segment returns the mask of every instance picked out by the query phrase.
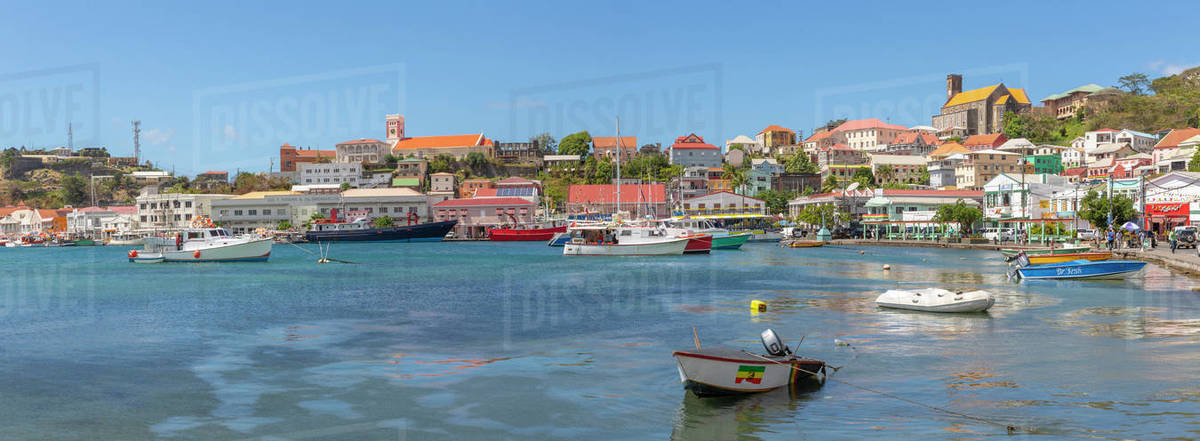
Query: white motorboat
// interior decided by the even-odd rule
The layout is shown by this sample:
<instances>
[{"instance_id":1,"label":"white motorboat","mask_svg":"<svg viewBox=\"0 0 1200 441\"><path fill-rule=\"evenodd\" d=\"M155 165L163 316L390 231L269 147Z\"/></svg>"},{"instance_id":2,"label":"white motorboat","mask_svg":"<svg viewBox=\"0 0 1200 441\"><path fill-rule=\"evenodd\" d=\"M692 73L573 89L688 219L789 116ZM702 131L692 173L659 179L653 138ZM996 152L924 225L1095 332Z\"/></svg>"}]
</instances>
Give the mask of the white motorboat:
<instances>
[{"instance_id":1,"label":"white motorboat","mask_svg":"<svg viewBox=\"0 0 1200 441\"><path fill-rule=\"evenodd\" d=\"M120 235L116 235L108 239L105 243L105 245L112 246L139 246L145 244L145 239L142 237L135 234L122 234Z\"/></svg>"},{"instance_id":2,"label":"white motorboat","mask_svg":"<svg viewBox=\"0 0 1200 441\"><path fill-rule=\"evenodd\" d=\"M131 251L129 255L131 263L140 255L152 256L158 253L165 262L222 262L245 261L268 261L273 243L271 238L244 236L232 236L225 228L211 227L188 229L179 234L163 237L147 237L144 249Z\"/></svg>"},{"instance_id":3,"label":"white motorboat","mask_svg":"<svg viewBox=\"0 0 1200 441\"><path fill-rule=\"evenodd\" d=\"M795 356L770 328L761 334L762 341L769 354L763 355L726 347L700 348L697 338L697 350L673 351L684 387L699 396L729 395L770 391L787 386L795 385L805 380L814 380L823 377L825 362Z\"/></svg>"},{"instance_id":4,"label":"white motorboat","mask_svg":"<svg viewBox=\"0 0 1200 441\"><path fill-rule=\"evenodd\" d=\"M568 229L572 239L564 244L563 255L622 256L677 255L682 255L691 239L686 237L669 237L666 232L658 228L596 225Z\"/></svg>"},{"instance_id":5,"label":"white motorboat","mask_svg":"<svg viewBox=\"0 0 1200 441\"><path fill-rule=\"evenodd\" d=\"M982 312L994 305L995 301L994 297L991 293L981 290L967 292L953 291L937 288L925 288L914 290L889 290L880 295L876 300L877 305L881 307L929 312L957 313Z\"/></svg>"}]
</instances>

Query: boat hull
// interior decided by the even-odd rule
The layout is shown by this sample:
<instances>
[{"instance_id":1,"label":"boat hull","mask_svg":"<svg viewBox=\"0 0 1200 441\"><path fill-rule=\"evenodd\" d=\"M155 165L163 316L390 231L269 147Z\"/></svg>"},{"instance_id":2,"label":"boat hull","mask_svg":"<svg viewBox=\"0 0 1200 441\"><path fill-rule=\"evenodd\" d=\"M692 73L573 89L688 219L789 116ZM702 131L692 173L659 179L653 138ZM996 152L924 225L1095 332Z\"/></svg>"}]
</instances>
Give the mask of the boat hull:
<instances>
[{"instance_id":1,"label":"boat hull","mask_svg":"<svg viewBox=\"0 0 1200 441\"><path fill-rule=\"evenodd\" d=\"M1105 253L1079 253L1048 255L1043 255L1027 256L1031 264L1047 264L1068 262L1081 259L1091 261L1101 261L1108 260L1112 257L1112 253L1103 252Z\"/></svg>"},{"instance_id":2,"label":"boat hull","mask_svg":"<svg viewBox=\"0 0 1200 441\"><path fill-rule=\"evenodd\" d=\"M1146 262L1130 261L1101 261L1095 262L1079 261L1065 263L1031 266L1018 269L1017 273L1025 279L1123 279L1141 271L1145 266Z\"/></svg>"},{"instance_id":3,"label":"boat hull","mask_svg":"<svg viewBox=\"0 0 1200 441\"><path fill-rule=\"evenodd\" d=\"M195 250L182 250L178 251L162 250L161 255L164 262L266 262L269 258L274 240L264 238L259 240Z\"/></svg>"},{"instance_id":4,"label":"boat hull","mask_svg":"<svg viewBox=\"0 0 1200 441\"><path fill-rule=\"evenodd\" d=\"M568 242L564 246L564 255L592 256L642 256L665 255L682 255L689 241L689 238L678 238L659 242L623 244L604 244L606 245Z\"/></svg>"},{"instance_id":5,"label":"boat hull","mask_svg":"<svg viewBox=\"0 0 1200 441\"><path fill-rule=\"evenodd\" d=\"M702 235L698 236L690 236L684 251L684 254L709 254L713 247L713 237L710 235Z\"/></svg>"},{"instance_id":6,"label":"boat hull","mask_svg":"<svg viewBox=\"0 0 1200 441\"><path fill-rule=\"evenodd\" d=\"M558 227L530 229L495 229L489 230L489 240L494 241L546 241L551 239L558 233L566 233L567 226L563 225Z\"/></svg>"},{"instance_id":7,"label":"boat hull","mask_svg":"<svg viewBox=\"0 0 1200 441\"><path fill-rule=\"evenodd\" d=\"M742 234L732 234L721 236L714 236L712 242L712 249L722 249L727 250L734 249L738 249L751 238L751 234L747 233Z\"/></svg>"},{"instance_id":8,"label":"boat hull","mask_svg":"<svg viewBox=\"0 0 1200 441\"><path fill-rule=\"evenodd\" d=\"M695 351L677 351L673 353L684 388L702 397L709 396L734 395L767 392L817 378L823 372L824 363L817 360L794 358L755 356L740 351L707 349Z\"/></svg>"},{"instance_id":9,"label":"boat hull","mask_svg":"<svg viewBox=\"0 0 1200 441\"><path fill-rule=\"evenodd\" d=\"M547 243L548 246L553 247L562 247L571 240L570 233L556 233Z\"/></svg>"},{"instance_id":10,"label":"boat hull","mask_svg":"<svg viewBox=\"0 0 1200 441\"><path fill-rule=\"evenodd\" d=\"M826 243L822 241L808 240L793 240L786 243L785 246L791 248L821 247Z\"/></svg>"},{"instance_id":11,"label":"boat hull","mask_svg":"<svg viewBox=\"0 0 1200 441\"><path fill-rule=\"evenodd\" d=\"M305 239L311 242L326 242L375 241L382 242L386 241L397 242L442 241L447 233L456 225L457 221L444 221L404 226L397 226L385 228L374 228L358 230L330 231L308 231L305 235Z\"/></svg>"},{"instance_id":12,"label":"boat hull","mask_svg":"<svg viewBox=\"0 0 1200 441\"><path fill-rule=\"evenodd\" d=\"M1007 257L1014 257L1023 251L1027 256L1044 255L1055 255L1081 253L1087 252L1090 248L1090 246L1073 246L1054 249L1002 249L1000 250L1003 255Z\"/></svg>"}]
</instances>

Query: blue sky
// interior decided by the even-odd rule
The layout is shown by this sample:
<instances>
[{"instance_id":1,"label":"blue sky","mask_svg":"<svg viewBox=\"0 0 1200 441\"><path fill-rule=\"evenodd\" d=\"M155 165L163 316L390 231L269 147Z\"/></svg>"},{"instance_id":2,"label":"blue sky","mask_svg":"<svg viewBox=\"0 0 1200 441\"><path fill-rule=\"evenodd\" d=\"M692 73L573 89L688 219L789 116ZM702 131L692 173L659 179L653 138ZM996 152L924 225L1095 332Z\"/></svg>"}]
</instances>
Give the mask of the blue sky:
<instances>
[{"instance_id":1,"label":"blue sky","mask_svg":"<svg viewBox=\"0 0 1200 441\"><path fill-rule=\"evenodd\" d=\"M961 2L921 5L904 2L511 2L176 2L146 3L62 1L51 4L8 4L0 27L0 146L66 144L66 120L76 125L76 146L100 144L121 155L132 153L129 120L142 120L144 158L187 175L209 169L266 170L281 143L322 148L357 137L383 138L385 113L403 113L409 136L479 133L498 140L522 140L547 129L557 137L579 130L612 136L614 116L622 114L622 135L637 135L640 142L670 142L693 131L713 144L775 124L805 131L828 119L874 117L905 125L927 124L944 98L944 76L963 72L966 89L1004 82L1011 87L1026 87L1033 100L1083 84L1113 85L1120 75L1140 70L1153 76L1199 64L1192 2L1160 3L1147 12L1131 12L1129 4L1112 2L1003 2L969 7Z\"/></svg>"}]
</instances>

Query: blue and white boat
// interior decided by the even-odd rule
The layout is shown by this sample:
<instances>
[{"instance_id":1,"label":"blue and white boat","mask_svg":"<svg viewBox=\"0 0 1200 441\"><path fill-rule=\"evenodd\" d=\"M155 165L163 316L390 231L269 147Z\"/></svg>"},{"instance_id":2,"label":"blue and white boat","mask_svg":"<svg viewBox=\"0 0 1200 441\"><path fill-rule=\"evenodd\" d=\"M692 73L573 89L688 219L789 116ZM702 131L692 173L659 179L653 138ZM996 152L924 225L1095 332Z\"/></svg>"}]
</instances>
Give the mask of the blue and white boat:
<instances>
[{"instance_id":1,"label":"blue and white boat","mask_svg":"<svg viewBox=\"0 0 1200 441\"><path fill-rule=\"evenodd\" d=\"M1019 263L1016 269L1016 274L1025 279L1120 279L1128 277L1140 271L1145 267L1146 263L1138 261L1092 261L1081 259L1067 262L1038 265L1029 265L1027 257L1022 254L1018 257Z\"/></svg>"},{"instance_id":2,"label":"blue and white boat","mask_svg":"<svg viewBox=\"0 0 1200 441\"><path fill-rule=\"evenodd\" d=\"M569 232L564 232L562 233L557 233L548 241L547 245L553 247L562 247L571 240L571 236Z\"/></svg>"}]
</instances>

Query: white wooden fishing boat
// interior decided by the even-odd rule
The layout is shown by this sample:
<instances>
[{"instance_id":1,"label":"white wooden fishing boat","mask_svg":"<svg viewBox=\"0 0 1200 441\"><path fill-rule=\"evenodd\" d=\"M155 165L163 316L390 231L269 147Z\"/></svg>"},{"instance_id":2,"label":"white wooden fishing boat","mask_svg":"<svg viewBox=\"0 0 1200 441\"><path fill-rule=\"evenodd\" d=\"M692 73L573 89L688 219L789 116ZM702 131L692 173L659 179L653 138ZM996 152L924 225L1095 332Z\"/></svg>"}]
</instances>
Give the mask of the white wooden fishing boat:
<instances>
[{"instance_id":1,"label":"white wooden fishing boat","mask_svg":"<svg viewBox=\"0 0 1200 441\"><path fill-rule=\"evenodd\" d=\"M592 226L571 228L572 239L564 245L563 255L616 256L682 255L691 239L686 237L670 237L660 229L641 227L611 226Z\"/></svg>"},{"instance_id":2,"label":"white wooden fishing boat","mask_svg":"<svg viewBox=\"0 0 1200 441\"><path fill-rule=\"evenodd\" d=\"M951 313L983 312L993 306L995 302L994 296L989 292L981 290L967 292L953 291L937 288L926 288L913 290L889 290L880 295L875 301L879 307L930 312Z\"/></svg>"},{"instance_id":3,"label":"white wooden fishing boat","mask_svg":"<svg viewBox=\"0 0 1200 441\"><path fill-rule=\"evenodd\" d=\"M147 237L144 249L132 251L129 256L132 263L137 255L149 255L160 254L165 262L223 262L246 261L268 261L273 243L271 238L244 236L233 236L227 230L217 227L188 229L180 234L163 237Z\"/></svg>"},{"instance_id":4,"label":"white wooden fishing boat","mask_svg":"<svg viewBox=\"0 0 1200 441\"><path fill-rule=\"evenodd\" d=\"M768 354L758 354L736 349L723 347L701 348L673 352L684 388L700 396L734 395L769 391L793 385L803 381L820 379L824 377L825 362L795 356L771 329L767 329L760 335Z\"/></svg>"}]
</instances>

